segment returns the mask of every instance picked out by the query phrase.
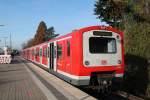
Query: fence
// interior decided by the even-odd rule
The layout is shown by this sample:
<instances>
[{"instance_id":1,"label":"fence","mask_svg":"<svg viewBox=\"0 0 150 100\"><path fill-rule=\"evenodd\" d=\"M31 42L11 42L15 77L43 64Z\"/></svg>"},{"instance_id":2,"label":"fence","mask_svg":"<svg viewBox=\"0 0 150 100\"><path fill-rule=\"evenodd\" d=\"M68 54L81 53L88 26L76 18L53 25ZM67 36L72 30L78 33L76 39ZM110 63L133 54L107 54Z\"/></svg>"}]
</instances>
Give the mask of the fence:
<instances>
[{"instance_id":1,"label":"fence","mask_svg":"<svg viewBox=\"0 0 150 100\"><path fill-rule=\"evenodd\" d=\"M12 60L11 55L0 55L0 64L7 64L11 63L11 58Z\"/></svg>"}]
</instances>

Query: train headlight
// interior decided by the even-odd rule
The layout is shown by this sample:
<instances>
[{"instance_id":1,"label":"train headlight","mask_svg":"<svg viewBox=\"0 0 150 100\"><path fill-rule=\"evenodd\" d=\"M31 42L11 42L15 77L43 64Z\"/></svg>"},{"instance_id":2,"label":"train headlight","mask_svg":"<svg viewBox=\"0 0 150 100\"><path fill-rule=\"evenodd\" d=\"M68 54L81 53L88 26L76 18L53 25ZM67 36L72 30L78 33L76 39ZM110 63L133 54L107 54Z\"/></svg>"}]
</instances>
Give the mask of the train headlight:
<instances>
[{"instance_id":1,"label":"train headlight","mask_svg":"<svg viewBox=\"0 0 150 100\"><path fill-rule=\"evenodd\" d=\"M86 66L90 65L90 62L89 61L85 61L85 65L88 65Z\"/></svg>"},{"instance_id":2,"label":"train headlight","mask_svg":"<svg viewBox=\"0 0 150 100\"><path fill-rule=\"evenodd\" d=\"M118 40L120 38L118 34L117 37Z\"/></svg>"},{"instance_id":3,"label":"train headlight","mask_svg":"<svg viewBox=\"0 0 150 100\"><path fill-rule=\"evenodd\" d=\"M106 79L105 81L104 79L103 84L106 85L107 83Z\"/></svg>"},{"instance_id":4,"label":"train headlight","mask_svg":"<svg viewBox=\"0 0 150 100\"><path fill-rule=\"evenodd\" d=\"M121 60L118 60L118 64L121 64L122 63Z\"/></svg>"}]
</instances>

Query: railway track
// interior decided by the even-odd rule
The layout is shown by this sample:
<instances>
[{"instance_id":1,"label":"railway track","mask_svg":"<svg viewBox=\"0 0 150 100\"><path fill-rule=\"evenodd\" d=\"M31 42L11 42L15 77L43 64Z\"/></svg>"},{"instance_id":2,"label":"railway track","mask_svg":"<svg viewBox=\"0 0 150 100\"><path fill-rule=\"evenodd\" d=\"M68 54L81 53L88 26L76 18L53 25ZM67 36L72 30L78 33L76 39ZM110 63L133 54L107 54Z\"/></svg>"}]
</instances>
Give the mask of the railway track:
<instances>
[{"instance_id":1,"label":"railway track","mask_svg":"<svg viewBox=\"0 0 150 100\"><path fill-rule=\"evenodd\" d=\"M109 94L106 94L102 93L104 94L99 93L94 89L95 90L86 87L82 88L84 87L80 87L80 89L92 96L98 99L99 100L145 100L141 98L128 93L123 91L119 91L113 92Z\"/></svg>"},{"instance_id":2,"label":"railway track","mask_svg":"<svg viewBox=\"0 0 150 100\"><path fill-rule=\"evenodd\" d=\"M119 95L123 97L128 99L129 100L145 100L141 98L133 95L129 93L122 91L118 91L113 94Z\"/></svg>"}]
</instances>

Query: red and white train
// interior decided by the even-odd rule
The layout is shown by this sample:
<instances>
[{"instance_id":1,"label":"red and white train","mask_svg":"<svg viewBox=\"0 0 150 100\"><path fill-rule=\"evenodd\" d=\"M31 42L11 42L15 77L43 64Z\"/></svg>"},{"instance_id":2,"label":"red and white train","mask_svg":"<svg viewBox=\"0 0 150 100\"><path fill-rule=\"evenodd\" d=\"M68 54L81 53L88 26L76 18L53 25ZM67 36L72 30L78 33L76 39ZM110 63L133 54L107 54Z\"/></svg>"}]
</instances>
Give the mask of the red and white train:
<instances>
[{"instance_id":1,"label":"red and white train","mask_svg":"<svg viewBox=\"0 0 150 100\"><path fill-rule=\"evenodd\" d=\"M22 56L27 59L35 63L42 65L52 73L66 81L74 85L80 86L83 85L90 85L92 80L93 80L97 79L97 83L101 84L107 84L113 79L118 79L123 77L124 71L124 58L123 37L123 32L117 30L109 26L91 26L89 27L81 28L63 36L58 37L53 39L49 41L29 48L22 50Z\"/></svg>"}]
</instances>

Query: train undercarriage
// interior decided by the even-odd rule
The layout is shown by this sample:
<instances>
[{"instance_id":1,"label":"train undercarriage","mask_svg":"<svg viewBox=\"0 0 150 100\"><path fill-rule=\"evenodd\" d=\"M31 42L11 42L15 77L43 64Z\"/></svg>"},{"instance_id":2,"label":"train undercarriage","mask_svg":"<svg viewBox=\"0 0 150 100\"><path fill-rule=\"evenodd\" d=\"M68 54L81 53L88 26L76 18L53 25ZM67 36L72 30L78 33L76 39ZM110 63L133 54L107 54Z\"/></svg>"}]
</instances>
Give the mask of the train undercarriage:
<instances>
[{"instance_id":1,"label":"train undercarriage","mask_svg":"<svg viewBox=\"0 0 150 100\"><path fill-rule=\"evenodd\" d=\"M111 93L112 89L112 84L114 76L115 78L115 73L113 72L95 72L91 74L90 85L91 88L96 90L100 93Z\"/></svg>"}]
</instances>

